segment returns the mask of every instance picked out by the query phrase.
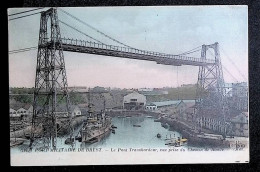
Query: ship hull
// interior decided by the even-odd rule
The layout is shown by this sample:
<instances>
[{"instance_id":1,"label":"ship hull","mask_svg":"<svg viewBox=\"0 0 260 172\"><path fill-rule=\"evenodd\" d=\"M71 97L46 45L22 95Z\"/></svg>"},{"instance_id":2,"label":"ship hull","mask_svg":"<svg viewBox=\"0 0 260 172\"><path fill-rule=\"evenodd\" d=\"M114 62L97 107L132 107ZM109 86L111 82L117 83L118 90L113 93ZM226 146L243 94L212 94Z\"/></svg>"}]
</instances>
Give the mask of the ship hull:
<instances>
[{"instance_id":1,"label":"ship hull","mask_svg":"<svg viewBox=\"0 0 260 172\"><path fill-rule=\"evenodd\" d=\"M111 118L109 118L103 121L93 121L89 120L86 124L83 124L84 127L82 128L81 133L82 142L85 142L90 143L98 139L99 140L107 134L105 133L109 133L111 131L112 127Z\"/></svg>"},{"instance_id":2,"label":"ship hull","mask_svg":"<svg viewBox=\"0 0 260 172\"><path fill-rule=\"evenodd\" d=\"M110 127L106 127L106 128L95 131L92 131L93 135L92 133L91 136L88 136L88 134L86 132L82 131L82 142L91 143L94 138L97 138L98 140L100 139L110 132L111 130L110 131L111 125Z\"/></svg>"}]
</instances>

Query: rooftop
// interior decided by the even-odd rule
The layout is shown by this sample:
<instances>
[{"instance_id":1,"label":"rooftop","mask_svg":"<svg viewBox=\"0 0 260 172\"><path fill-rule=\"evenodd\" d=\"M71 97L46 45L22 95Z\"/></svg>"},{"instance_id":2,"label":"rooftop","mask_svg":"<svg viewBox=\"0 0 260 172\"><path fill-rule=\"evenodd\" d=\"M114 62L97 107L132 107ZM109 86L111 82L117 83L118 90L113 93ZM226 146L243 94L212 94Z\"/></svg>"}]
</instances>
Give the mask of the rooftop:
<instances>
[{"instance_id":1,"label":"rooftop","mask_svg":"<svg viewBox=\"0 0 260 172\"><path fill-rule=\"evenodd\" d=\"M23 109L28 110L30 108L31 104L19 103L14 103L16 104L10 103L10 108L16 110L20 109L21 108L25 108Z\"/></svg>"},{"instance_id":2,"label":"rooftop","mask_svg":"<svg viewBox=\"0 0 260 172\"><path fill-rule=\"evenodd\" d=\"M165 101L155 102L151 102L150 105L156 105L158 107L163 106L178 105L181 101L185 103L186 104L193 104L194 105L195 104L195 100L168 100L170 101Z\"/></svg>"}]
</instances>

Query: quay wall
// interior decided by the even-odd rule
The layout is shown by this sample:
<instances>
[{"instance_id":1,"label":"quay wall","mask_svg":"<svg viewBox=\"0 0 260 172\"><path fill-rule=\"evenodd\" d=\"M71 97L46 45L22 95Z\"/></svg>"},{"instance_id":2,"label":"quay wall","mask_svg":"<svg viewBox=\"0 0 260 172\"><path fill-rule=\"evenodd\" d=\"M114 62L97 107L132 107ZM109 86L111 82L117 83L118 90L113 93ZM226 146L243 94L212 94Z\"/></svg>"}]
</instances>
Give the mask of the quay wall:
<instances>
[{"instance_id":1,"label":"quay wall","mask_svg":"<svg viewBox=\"0 0 260 172\"><path fill-rule=\"evenodd\" d=\"M12 131L10 133L10 138L26 138L26 134L28 136L31 132L31 126L28 126L23 129L14 131ZM83 123L84 119L86 119L86 116L78 116L73 119L71 124L74 129L76 128ZM65 134L69 131L66 130L65 132L65 130L61 132L61 136L63 134ZM58 122L59 124L59 119Z\"/></svg>"},{"instance_id":2,"label":"quay wall","mask_svg":"<svg viewBox=\"0 0 260 172\"><path fill-rule=\"evenodd\" d=\"M16 138L14 137L19 138L25 138L26 133L27 134L30 134L31 130L31 126L27 126L27 127L23 129L10 132L10 138Z\"/></svg>"},{"instance_id":3,"label":"quay wall","mask_svg":"<svg viewBox=\"0 0 260 172\"><path fill-rule=\"evenodd\" d=\"M156 112L147 111L143 110L124 110L126 111L118 110L110 110L112 111L107 111L106 114L112 117L123 116L138 116L147 115L152 116L156 118L160 117L161 115L160 113Z\"/></svg>"},{"instance_id":4,"label":"quay wall","mask_svg":"<svg viewBox=\"0 0 260 172\"><path fill-rule=\"evenodd\" d=\"M193 127L189 125L184 122L171 119L167 118L162 118L161 117L160 122L164 124L167 123L170 125L170 130L178 131L182 136L183 138L187 138L188 140L188 145L190 146L205 147L209 146L220 147L229 147L230 145L229 141L225 140L217 139L211 139L198 137L199 134L202 135L204 134L196 132Z\"/></svg>"}]
</instances>

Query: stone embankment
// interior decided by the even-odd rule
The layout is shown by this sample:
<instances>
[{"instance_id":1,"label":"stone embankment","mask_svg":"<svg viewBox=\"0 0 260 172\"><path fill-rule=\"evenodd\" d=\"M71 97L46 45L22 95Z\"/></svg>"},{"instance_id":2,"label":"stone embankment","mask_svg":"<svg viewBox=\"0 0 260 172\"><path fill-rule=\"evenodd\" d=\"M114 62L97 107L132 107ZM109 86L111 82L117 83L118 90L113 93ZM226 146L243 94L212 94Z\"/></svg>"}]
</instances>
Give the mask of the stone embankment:
<instances>
[{"instance_id":1,"label":"stone embankment","mask_svg":"<svg viewBox=\"0 0 260 172\"><path fill-rule=\"evenodd\" d=\"M128 116L143 116L141 115L154 116L152 117L157 118L161 116L161 114L156 112L147 111L143 110L109 110L111 111L107 111L106 114L112 117L125 116L123 117Z\"/></svg>"},{"instance_id":2,"label":"stone embankment","mask_svg":"<svg viewBox=\"0 0 260 172\"><path fill-rule=\"evenodd\" d=\"M224 139L222 135L213 134L209 133L201 132L197 131L193 125L186 122L174 119L171 119L166 117L162 117L161 119L160 117L160 122L164 124L166 123L170 125L170 129L181 133L183 138L187 138L188 140L188 145L193 146L203 147L207 146L222 147L228 147L231 145L230 144L228 140Z\"/></svg>"},{"instance_id":3,"label":"stone embankment","mask_svg":"<svg viewBox=\"0 0 260 172\"><path fill-rule=\"evenodd\" d=\"M28 138L30 136L31 130L31 126L28 126L24 128L19 130L13 131L10 132L10 138ZM85 118L86 120L86 116L78 116L74 118L73 119L71 123L71 125L73 128L74 129L81 125L83 122ZM69 130L67 129L69 128L64 128L64 130L63 128L59 134L60 135L67 134ZM62 119L64 120L61 119L59 119L58 118L57 123L62 126L63 122L66 120ZM40 132L40 128L39 127L38 132Z\"/></svg>"}]
</instances>

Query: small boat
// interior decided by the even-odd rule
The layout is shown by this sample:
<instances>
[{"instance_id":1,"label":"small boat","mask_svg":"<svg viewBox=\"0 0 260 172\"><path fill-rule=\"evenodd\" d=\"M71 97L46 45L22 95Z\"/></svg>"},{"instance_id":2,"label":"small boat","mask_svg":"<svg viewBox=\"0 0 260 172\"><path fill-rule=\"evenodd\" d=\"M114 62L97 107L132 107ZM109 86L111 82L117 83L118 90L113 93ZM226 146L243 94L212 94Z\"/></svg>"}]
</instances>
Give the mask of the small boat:
<instances>
[{"instance_id":1,"label":"small boat","mask_svg":"<svg viewBox=\"0 0 260 172\"><path fill-rule=\"evenodd\" d=\"M125 118L125 116L116 116L119 118Z\"/></svg>"},{"instance_id":2,"label":"small boat","mask_svg":"<svg viewBox=\"0 0 260 172\"><path fill-rule=\"evenodd\" d=\"M187 139L183 138L184 139L179 140L184 143L187 142Z\"/></svg>"},{"instance_id":3,"label":"small boat","mask_svg":"<svg viewBox=\"0 0 260 172\"><path fill-rule=\"evenodd\" d=\"M11 141L10 143L10 147L14 147L20 145L24 143L24 140L17 140L15 141Z\"/></svg>"},{"instance_id":4,"label":"small boat","mask_svg":"<svg viewBox=\"0 0 260 172\"><path fill-rule=\"evenodd\" d=\"M26 139L30 139L31 135L27 133L27 134L24 135Z\"/></svg>"},{"instance_id":5,"label":"small boat","mask_svg":"<svg viewBox=\"0 0 260 172\"><path fill-rule=\"evenodd\" d=\"M134 124L133 127L141 127L141 125L138 125Z\"/></svg>"},{"instance_id":6,"label":"small boat","mask_svg":"<svg viewBox=\"0 0 260 172\"><path fill-rule=\"evenodd\" d=\"M116 126L113 125L110 127L114 128L118 128Z\"/></svg>"},{"instance_id":7,"label":"small boat","mask_svg":"<svg viewBox=\"0 0 260 172\"><path fill-rule=\"evenodd\" d=\"M115 130L113 129L112 128L112 133L115 134Z\"/></svg>"},{"instance_id":8,"label":"small boat","mask_svg":"<svg viewBox=\"0 0 260 172\"><path fill-rule=\"evenodd\" d=\"M178 147L180 147L186 144L187 140L187 139L182 138L184 139L177 138L179 139L175 139L169 140L171 141L165 144L166 145Z\"/></svg>"},{"instance_id":9,"label":"small boat","mask_svg":"<svg viewBox=\"0 0 260 172\"><path fill-rule=\"evenodd\" d=\"M73 144L74 142L74 138L68 138L65 140L65 144Z\"/></svg>"},{"instance_id":10,"label":"small boat","mask_svg":"<svg viewBox=\"0 0 260 172\"><path fill-rule=\"evenodd\" d=\"M78 138L78 141L81 142L82 142L82 137Z\"/></svg>"},{"instance_id":11,"label":"small boat","mask_svg":"<svg viewBox=\"0 0 260 172\"><path fill-rule=\"evenodd\" d=\"M157 138L161 138L161 134L158 133L157 136Z\"/></svg>"},{"instance_id":12,"label":"small boat","mask_svg":"<svg viewBox=\"0 0 260 172\"><path fill-rule=\"evenodd\" d=\"M154 122L160 122L160 118L156 119L154 119Z\"/></svg>"},{"instance_id":13,"label":"small boat","mask_svg":"<svg viewBox=\"0 0 260 172\"><path fill-rule=\"evenodd\" d=\"M75 140L78 140L80 143L82 141L82 137L81 136L77 136L76 135Z\"/></svg>"},{"instance_id":14,"label":"small boat","mask_svg":"<svg viewBox=\"0 0 260 172\"><path fill-rule=\"evenodd\" d=\"M87 143L93 143L98 142L98 138L93 138L91 139L87 141L85 142Z\"/></svg>"},{"instance_id":15,"label":"small boat","mask_svg":"<svg viewBox=\"0 0 260 172\"><path fill-rule=\"evenodd\" d=\"M151 116L145 116L148 118L154 118Z\"/></svg>"},{"instance_id":16,"label":"small boat","mask_svg":"<svg viewBox=\"0 0 260 172\"><path fill-rule=\"evenodd\" d=\"M165 143L165 145L172 146L176 146L177 145L176 142L168 142L170 143Z\"/></svg>"},{"instance_id":17,"label":"small boat","mask_svg":"<svg viewBox=\"0 0 260 172\"><path fill-rule=\"evenodd\" d=\"M126 115L126 119L127 118L133 117L130 115Z\"/></svg>"},{"instance_id":18,"label":"small boat","mask_svg":"<svg viewBox=\"0 0 260 172\"><path fill-rule=\"evenodd\" d=\"M31 136L31 135L27 133L27 134L24 135L25 138L29 140ZM38 135L34 135L34 138L40 138L40 136Z\"/></svg>"},{"instance_id":19,"label":"small boat","mask_svg":"<svg viewBox=\"0 0 260 172\"><path fill-rule=\"evenodd\" d=\"M162 122L161 126L167 129L171 126L167 123L163 124Z\"/></svg>"},{"instance_id":20,"label":"small boat","mask_svg":"<svg viewBox=\"0 0 260 172\"><path fill-rule=\"evenodd\" d=\"M178 143L176 141L178 140L175 138L170 138L172 139L167 139L167 143L166 141L165 145L174 146Z\"/></svg>"}]
</instances>

